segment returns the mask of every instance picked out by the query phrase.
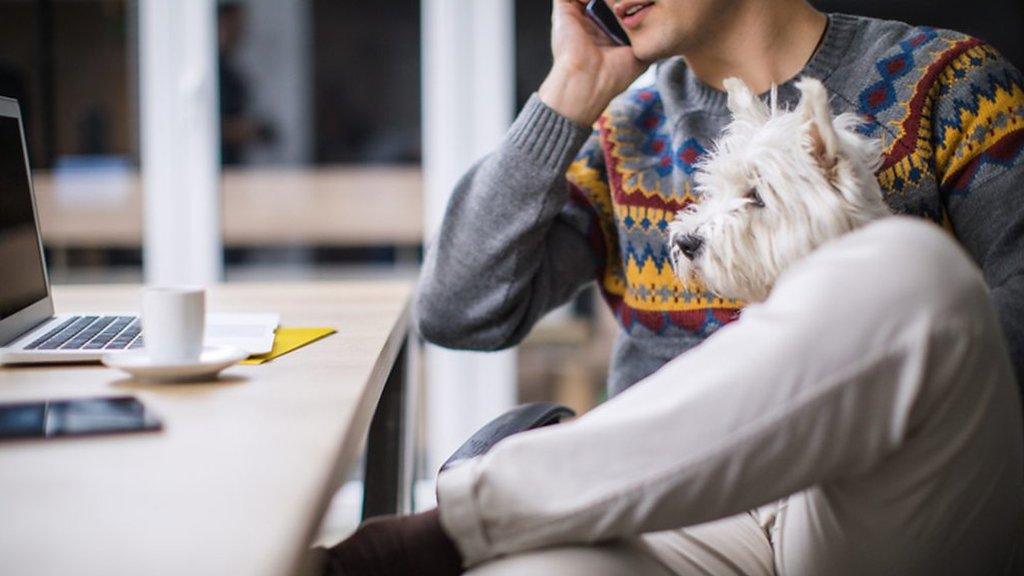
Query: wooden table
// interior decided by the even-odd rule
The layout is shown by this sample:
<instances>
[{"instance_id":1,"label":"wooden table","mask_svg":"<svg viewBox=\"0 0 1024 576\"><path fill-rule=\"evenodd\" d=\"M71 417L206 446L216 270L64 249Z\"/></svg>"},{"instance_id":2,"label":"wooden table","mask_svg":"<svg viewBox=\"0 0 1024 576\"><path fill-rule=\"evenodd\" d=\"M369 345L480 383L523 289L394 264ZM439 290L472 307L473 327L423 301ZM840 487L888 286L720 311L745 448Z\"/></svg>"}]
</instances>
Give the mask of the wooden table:
<instances>
[{"instance_id":1,"label":"wooden table","mask_svg":"<svg viewBox=\"0 0 1024 576\"><path fill-rule=\"evenodd\" d=\"M127 394L137 396L164 420L165 429L158 433L61 440L0 442L0 574L67 575L282 575L296 573L331 496L358 457L389 374L385 403L392 414L374 417L367 475L380 473L380 461L401 462L397 454L381 455L381 447L396 449L396 438L373 438L395 430L395 409L401 406L401 385L401 351L407 338L409 282L348 282L286 285L225 285L210 290L208 308L212 311L280 311L283 326L333 326L339 333L262 366L232 366L218 382L183 385L140 384L102 366L0 368L0 402ZM136 287L74 287L54 290L58 311L135 311L139 299ZM395 477L367 480L368 499L394 503L395 497L371 494L374 488L398 486Z\"/></svg>"}]
</instances>

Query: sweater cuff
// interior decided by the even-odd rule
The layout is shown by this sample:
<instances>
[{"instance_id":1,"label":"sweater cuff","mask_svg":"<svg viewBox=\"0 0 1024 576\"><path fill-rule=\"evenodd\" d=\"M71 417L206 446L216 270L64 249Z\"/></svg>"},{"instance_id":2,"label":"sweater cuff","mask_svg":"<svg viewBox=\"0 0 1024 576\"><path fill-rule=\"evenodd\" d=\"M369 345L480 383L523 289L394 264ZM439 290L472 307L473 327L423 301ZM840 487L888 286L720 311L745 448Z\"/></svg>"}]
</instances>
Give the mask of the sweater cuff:
<instances>
[{"instance_id":1,"label":"sweater cuff","mask_svg":"<svg viewBox=\"0 0 1024 576\"><path fill-rule=\"evenodd\" d=\"M591 133L591 129L580 125L559 114L542 102L535 92L527 102L512 126L508 134L508 142L523 154L543 167L560 172L565 171Z\"/></svg>"},{"instance_id":2,"label":"sweater cuff","mask_svg":"<svg viewBox=\"0 0 1024 576\"><path fill-rule=\"evenodd\" d=\"M484 531L483 522L476 500L475 489L479 475L477 469L478 459L472 459L440 474L437 481L438 509L442 526L446 533L455 543L463 559L464 566L470 567L481 562L489 557L490 544Z\"/></svg>"}]
</instances>

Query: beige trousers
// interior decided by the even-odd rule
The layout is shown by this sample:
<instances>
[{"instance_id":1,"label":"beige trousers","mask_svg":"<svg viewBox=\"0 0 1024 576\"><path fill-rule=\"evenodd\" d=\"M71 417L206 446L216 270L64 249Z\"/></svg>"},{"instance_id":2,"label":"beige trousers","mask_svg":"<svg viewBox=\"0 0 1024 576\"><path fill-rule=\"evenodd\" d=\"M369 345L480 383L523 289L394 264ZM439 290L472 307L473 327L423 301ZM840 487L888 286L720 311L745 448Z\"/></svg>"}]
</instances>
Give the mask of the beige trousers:
<instances>
[{"instance_id":1,"label":"beige trousers","mask_svg":"<svg viewBox=\"0 0 1024 576\"><path fill-rule=\"evenodd\" d=\"M827 244L785 272L766 302L746 308L741 318L645 380L571 423L513 436L482 456L439 476L440 517L475 576L515 574L609 575L823 575L1012 574L1021 543L1024 472L1020 400L997 320L980 273L951 238L932 224L892 217Z\"/></svg>"}]
</instances>

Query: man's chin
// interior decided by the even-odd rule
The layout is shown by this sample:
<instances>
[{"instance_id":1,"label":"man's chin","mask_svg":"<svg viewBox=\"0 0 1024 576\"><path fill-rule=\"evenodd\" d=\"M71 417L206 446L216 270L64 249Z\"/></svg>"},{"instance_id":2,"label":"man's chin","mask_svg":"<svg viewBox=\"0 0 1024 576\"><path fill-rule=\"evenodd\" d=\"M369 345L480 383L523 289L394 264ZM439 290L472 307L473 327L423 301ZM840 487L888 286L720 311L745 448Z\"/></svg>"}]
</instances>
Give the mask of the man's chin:
<instances>
[{"instance_id":1,"label":"man's chin","mask_svg":"<svg viewBox=\"0 0 1024 576\"><path fill-rule=\"evenodd\" d=\"M677 54L673 51L671 46L664 45L660 42L651 34L645 34L631 40L633 52L636 58L643 62L652 63Z\"/></svg>"}]
</instances>

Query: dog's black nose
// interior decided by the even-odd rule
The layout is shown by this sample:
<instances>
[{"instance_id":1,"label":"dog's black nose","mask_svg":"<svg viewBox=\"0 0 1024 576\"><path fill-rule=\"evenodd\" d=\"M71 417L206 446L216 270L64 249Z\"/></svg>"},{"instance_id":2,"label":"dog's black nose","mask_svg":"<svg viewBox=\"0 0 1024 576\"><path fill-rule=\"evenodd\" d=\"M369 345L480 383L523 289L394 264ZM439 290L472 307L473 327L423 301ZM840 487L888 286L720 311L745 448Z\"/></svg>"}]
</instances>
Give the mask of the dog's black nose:
<instances>
[{"instance_id":1,"label":"dog's black nose","mask_svg":"<svg viewBox=\"0 0 1024 576\"><path fill-rule=\"evenodd\" d=\"M677 244L685 257L688 259L692 260L696 255L703 243L703 239L697 235L687 234L677 240Z\"/></svg>"}]
</instances>

